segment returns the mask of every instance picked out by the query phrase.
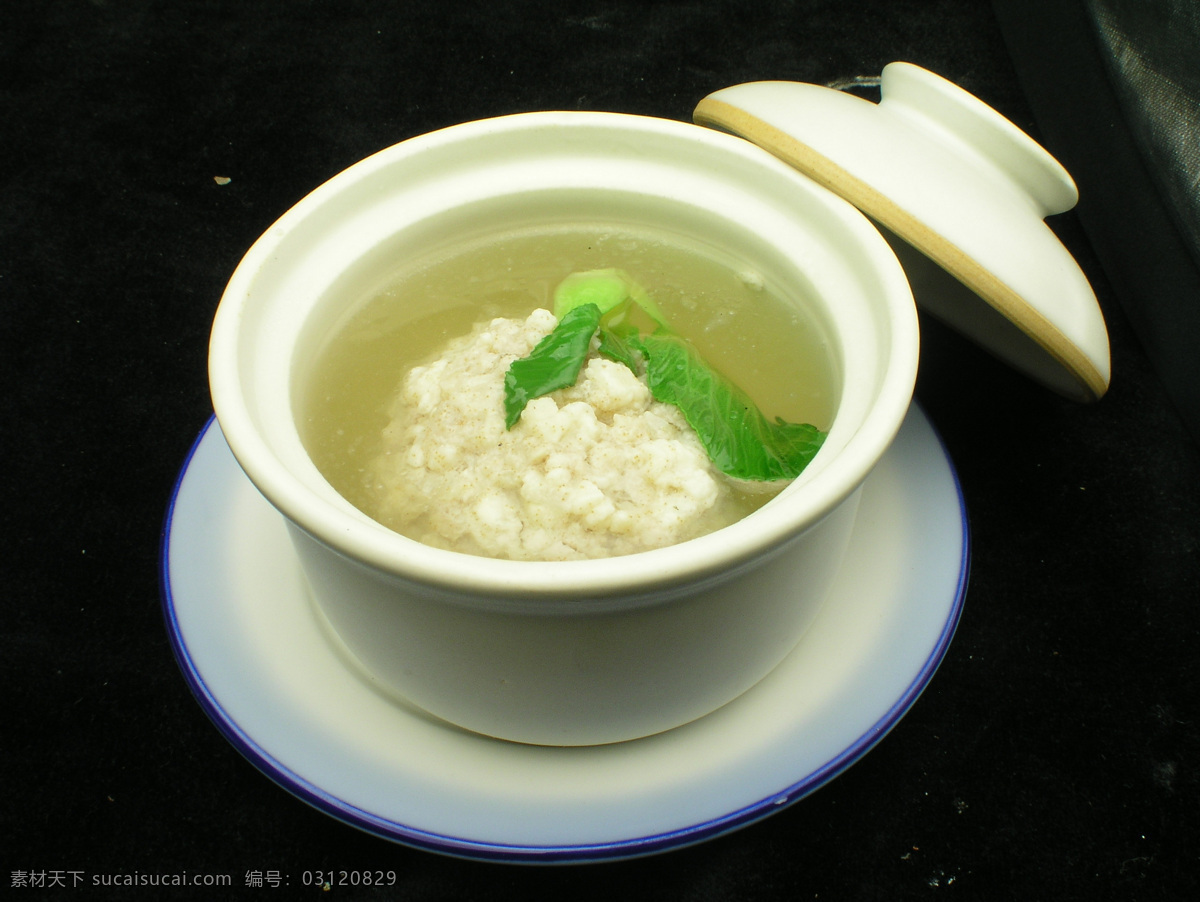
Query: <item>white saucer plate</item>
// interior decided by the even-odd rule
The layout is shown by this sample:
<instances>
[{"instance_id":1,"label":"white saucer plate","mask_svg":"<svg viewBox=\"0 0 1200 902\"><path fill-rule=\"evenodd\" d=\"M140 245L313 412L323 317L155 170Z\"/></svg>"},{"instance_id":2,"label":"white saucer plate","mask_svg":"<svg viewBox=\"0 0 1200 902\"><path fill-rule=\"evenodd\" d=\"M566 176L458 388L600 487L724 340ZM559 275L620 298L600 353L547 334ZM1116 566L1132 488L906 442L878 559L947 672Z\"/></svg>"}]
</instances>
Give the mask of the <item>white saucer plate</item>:
<instances>
[{"instance_id":1,"label":"white saucer plate","mask_svg":"<svg viewBox=\"0 0 1200 902\"><path fill-rule=\"evenodd\" d=\"M235 747L270 778L316 808L370 833L431 851L479 859L532 862L594 861L648 854L705 840L779 811L828 782L870 750L904 715L928 683L949 646L965 600L970 540L961 491L951 462L924 413L914 404L893 447L866 482L851 547L831 595L814 625L783 664L750 691L706 718L657 736L608 746L573 748L535 747L490 739L452 727L384 693L356 667L310 600L281 516L262 498L240 470L213 419L192 448L175 488L163 531L161 574L166 624L177 659L202 708Z\"/></svg>"}]
</instances>

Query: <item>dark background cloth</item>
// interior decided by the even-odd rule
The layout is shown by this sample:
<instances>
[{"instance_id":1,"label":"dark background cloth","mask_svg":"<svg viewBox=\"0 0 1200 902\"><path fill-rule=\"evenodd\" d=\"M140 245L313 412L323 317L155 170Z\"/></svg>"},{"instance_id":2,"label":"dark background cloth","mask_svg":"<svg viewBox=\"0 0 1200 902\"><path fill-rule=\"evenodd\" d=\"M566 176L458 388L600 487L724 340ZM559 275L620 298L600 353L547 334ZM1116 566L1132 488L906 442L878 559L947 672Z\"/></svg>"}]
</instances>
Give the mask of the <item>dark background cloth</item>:
<instances>
[{"instance_id":1,"label":"dark background cloth","mask_svg":"<svg viewBox=\"0 0 1200 902\"><path fill-rule=\"evenodd\" d=\"M1176 399L1197 387L1175 383L1144 323L1169 334L1172 315L1149 312L1129 286L1119 234L1136 235L1166 214L1144 193L1125 206L1104 200L1104 181L1160 183L1113 111L1047 101L1056 71L1073 66L1111 93L1084 6L1050 1L991 5L983 0L808 0L753 2L592 0L485 2L6 0L0 32L0 258L4 567L0 664L3 668L0 840L6 890L15 871L229 873L233 892L180 892L178 898L298 896L301 870L390 869L399 877L388 891L336 887L337 898L456 899L1187 899L1198 886L1200 848L1200 453ZM1051 222L1094 284L1112 334L1113 388L1099 404L1081 407L1042 390L935 323L925 321L918 395L956 462L970 516L975 557L964 616L941 670L905 719L868 755L827 786L758 823L698 846L626 862L544 868L465 862L387 842L339 823L284 792L239 755L204 716L176 667L163 623L158 586L159 535L177 471L210 413L205 367L207 332L225 281L254 239L305 193L358 159L405 138L460 121L534 109L599 109L687 120L697 100L721 86L765 78L823 83L877 72L893 59L925 65L978 95L1080 169L1081 208ZM12 889L12 898L164 898L160 890ZM244 887L245 873L272 870L291 875L291 890ZM1143 286L1183 262L1158 244ZM1055 32L1039 31L1021 8L1059 14Z\"/></svg>"},{"instance_id":2,"label":"dark background cloth","mask_svg":"<svg viewBox=\"0 0 1200 902\"><path fill-rule=\"evenodd\" d=\"M1200 0L1095 0L1045 3L1038 0L1007 0L996 4L998 18L1030 105L1047 141L1082 189L1077 215L1134 332L1196 440L1200 436Z\"/></svg>"}]
</instances>

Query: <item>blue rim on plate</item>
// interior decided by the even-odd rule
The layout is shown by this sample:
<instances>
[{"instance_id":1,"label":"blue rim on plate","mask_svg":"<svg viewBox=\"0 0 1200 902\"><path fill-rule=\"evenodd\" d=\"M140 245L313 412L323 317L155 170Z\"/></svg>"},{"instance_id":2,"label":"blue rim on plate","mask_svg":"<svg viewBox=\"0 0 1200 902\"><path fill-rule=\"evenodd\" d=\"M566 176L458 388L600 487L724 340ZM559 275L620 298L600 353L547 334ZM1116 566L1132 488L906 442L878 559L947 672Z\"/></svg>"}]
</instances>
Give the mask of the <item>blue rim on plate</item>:
<instances>
[{"instance_id":1,"label":"blue rim on plate","mask_svg":"<svg viewBox=\"0 0 1200 902\"><path fill-rule=\"evenodd\" d=\"M231 744L269 778L305 802L343 822L379 837L438 853L489 861L561 863L610 860L645 855L694 844L746 825L777 812L831 781L875 746L904 716L933 677L951 642L963 608L969 576L970 534L961 485L943 442L916 404L908 420L919 419L929 432L922 437L941 458L935 463L952 481L959 521L961 545L955 584L938 587L949 600L939 631L929 634L929 650L923 663L886 709L839 752L828 757L823 763L783 782L777 791L758 795L724 813L682 827L599 842L525 843L507 844L444 831L430 831L355 805L298 773L253 736L253 725L241 724L212 689L193 653L179 616L176 587L172 585L171 563L174 555L187 555L190 550L172 544L183 482L205 442L224 442L214 417L209 419L190 449L172 491L161 538L160 582L164 615L173 652L189 686L204 711Z\"/></svg>"}]
</instances>

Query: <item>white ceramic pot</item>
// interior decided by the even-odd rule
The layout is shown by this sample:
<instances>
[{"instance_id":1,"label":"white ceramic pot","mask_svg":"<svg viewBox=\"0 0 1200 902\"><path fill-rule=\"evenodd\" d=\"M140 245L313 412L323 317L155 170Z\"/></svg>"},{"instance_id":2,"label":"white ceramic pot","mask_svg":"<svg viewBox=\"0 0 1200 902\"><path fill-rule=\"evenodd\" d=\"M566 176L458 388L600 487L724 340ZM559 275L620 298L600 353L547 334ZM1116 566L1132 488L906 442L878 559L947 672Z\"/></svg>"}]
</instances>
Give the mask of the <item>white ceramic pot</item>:
<instances>
[{"instance_id":1,"label":"white ceramic pot","mask_svg":"<svg viewBox=\"0 0 1200 902\"><path fill-rule=\"evenodd\" d=\"M316 604L362 668L381 688L466 729L521 742L574 745L614 742L659 732L701 717L735 698L769 673L795 645L817 613L847 545L861 484L892 442L910 402L919 356L916 312L904 273L882 236L850 205L746 140L697 126L652 118L600 113L531 113L465 124L403 142L350 167L297 204L251 248L231 279L215 320L210 349L210 380L216 415L233 452L253 483L287 520ZM302 445L294 419L293 387L303 376L313 340L393 269L399 256L418 253L461 231L564 218L618 221L704 240L758 271L777 295L803 307L828 335L838 374L839 407L825 445L801 477L761 510L718 532L674 546L610 560L535 563L493 560L429 548L381 527L341 498L317 471Z\"/></svg>"}]
</instances>

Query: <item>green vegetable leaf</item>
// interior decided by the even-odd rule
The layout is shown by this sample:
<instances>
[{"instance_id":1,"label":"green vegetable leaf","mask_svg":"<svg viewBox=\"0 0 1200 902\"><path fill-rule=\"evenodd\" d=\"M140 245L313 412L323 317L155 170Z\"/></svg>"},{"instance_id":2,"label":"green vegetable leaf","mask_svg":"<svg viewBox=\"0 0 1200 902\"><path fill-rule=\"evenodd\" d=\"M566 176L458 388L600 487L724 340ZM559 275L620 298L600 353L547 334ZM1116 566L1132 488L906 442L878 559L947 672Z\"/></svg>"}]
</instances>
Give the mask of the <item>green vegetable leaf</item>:
<instances>
[{"instance_id":1,"label":"green vegetable leaf","mask_svg":"<svg viewBox=\"0 0 1200 902\"><path fill-rule=\"evenodd\" d=\"M637 340L638 332L636 328L626 324L607 327L602 318L599 333L599 342L598 353L606 358L623 364L636 375L640 372L640 359L637 348Z\"/></svg>"},{"instance_id":2,"label":"green vegetable leaf","mask_svg":"<svg viewBox=\"0 0 1200 902\"><path fill-rule=\"evenodd\" d=\"M628 277L616 269L602 269L571 273L554 290L553 314L561 320L569 311L587 304L595 304L602 314L616 306L630 296Z\"/></svg>"},{"instance_id":3,"label":"green vegetable leaf","mask_svg":"<svg viewBox=\"0 0 1200 902\"><path fill-rule=\"evenodd\" d=\"M656 305L641 287L620 270L611 269L574 273L555 290L556 328L538 343L527 357L512 362L504 380L506 427L512 429L529 401L575 384L589 353L593 336L599 331L599 353L638 374L644 368L652 397L679 409L700 440L715 468L733 478L757 482L787 480L799 475L820 449L826 434L813 425L768 420L742 390L704 362L686 340L671 333Z\"/></svg>"},{"instance_id":4,"label":"green vegetable leaf","mask_svg":"<svg viewBox=\"0 0 1200 902\"><path fill-rule=\"evenodd\" d=\"M660 330L635 340L646 359L646 373L652 395L656 400L676 406L696 433L714 465L723 473L734 478L757 481L794 479L813 458L824 440L826 434L810 424L793 424L776 417L774 422L767 419L748 396L719 373L707 366L685 340Z\"/></svg>"},{"instance_id":5,"label":"green vegetable leaf","mask_svg":"<svg viewBox=\"0 0 1200 902\"><path fill-rule=\"evenodd\" d=\"M553 312L560 320L571 309L591 303L598 306L603 315L627 300L631 300L636 304L660 326L664 323L662 313L646 291L624 271L613 268L575 272L566 277L555 289Z\"/></svg>"},{"instance_id":6,"label":"green vegetable leaf","mask_svg":"<svg viewBox=\"0 0 1200 902\"><path fill-rule=\"evenodd\" d=\"M599 325L601 310L596 304L588 303L569 310L560 319L556 327L535 346L528 356L512 362L504 379L506 428L510 429L515 425L528 402L557 390L574 385L590 350L590 343Z\"/></svg>"}]
</instances>

